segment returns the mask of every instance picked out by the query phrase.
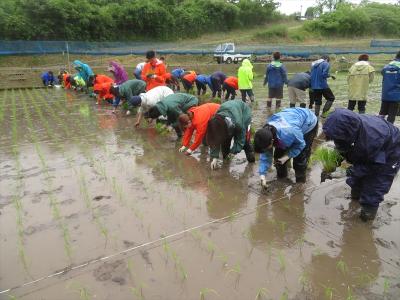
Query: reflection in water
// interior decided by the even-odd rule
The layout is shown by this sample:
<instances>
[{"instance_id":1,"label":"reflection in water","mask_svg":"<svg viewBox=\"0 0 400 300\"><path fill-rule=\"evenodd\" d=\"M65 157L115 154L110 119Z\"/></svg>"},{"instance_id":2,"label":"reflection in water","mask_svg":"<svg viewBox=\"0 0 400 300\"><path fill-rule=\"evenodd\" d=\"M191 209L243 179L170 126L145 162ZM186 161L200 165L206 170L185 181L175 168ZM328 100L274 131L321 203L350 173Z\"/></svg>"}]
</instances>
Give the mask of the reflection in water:
<instances>
[{"instance_id":1,"label":"reflection in water","mask_svg":"<svg viewBox=\"0 0 400 300\"><path fill-rule=\"evenodd\" d=\"M317 293L318 297L323 298L329 289L334 288L333 295L340 294L344 296L354 292L354 286L363 287L374 281L378 277L381 263L378 254L376 246L374 242L373 232L371 228L358 221L354 216L357 205L351 204L348 210L342 211L341 215L344 225L339 254L333 257L327 254L313 255L310 263L306 268L311 280L313 290Z\"/></svg>"}]
</instances>

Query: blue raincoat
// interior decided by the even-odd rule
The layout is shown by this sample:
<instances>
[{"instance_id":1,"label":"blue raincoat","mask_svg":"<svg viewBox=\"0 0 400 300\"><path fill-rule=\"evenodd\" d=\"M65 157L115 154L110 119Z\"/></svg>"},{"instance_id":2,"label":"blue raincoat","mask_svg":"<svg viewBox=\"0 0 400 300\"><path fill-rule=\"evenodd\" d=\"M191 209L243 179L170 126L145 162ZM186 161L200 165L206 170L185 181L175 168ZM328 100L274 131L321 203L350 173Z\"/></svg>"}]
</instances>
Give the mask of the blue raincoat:
<instances>
[{"instance_id":1,"label":"blue raincoat","mask_svg":"<svg viewBox=\"0 0 400 300\"><path fill-rule=\"evenodd\" d=\"M320 90L329 88L327 81L327 80L330 76L329 72L330 70L330 65L327 61L323 59L319 59L319 60L313 62L311 68L311 89L316 90Z\"/></svg>"},{"instance_id":2,"label":"blue raincoat","mask_svg":"<svg viewBox=\"0 0 400 300\"><path fill-rule=\"evenodd\" d=\"M94 76L94 74L92 70L89 66L90 65L85 64L78 60L75 60L73 63L75 67L78 71L78 75L87 83L89 79L90 76Z\"/></svg>"},{"instance_id":3,"label":"blue raincoat","mask_svg":"<svg viewBox=\"0 0 400 300\"><path fill-rule=\"evenodd\" d=\"M398 171L400 166L400 130L382 118L377 116L358 114L346 109L336 109L327 119L323 127L323 131L327 137L335 142L336 147L349 162L353 164L349 173L347 180L347 184L351 187L360 191L360 204L378 207L385 194L389 192L394 178Z\"/></svg>"},{"instance_id":4,"label":"blue raincoat","mask_svg":"<svg viewBox=\"0 0 400 300\"><path fill-rule=\"evenodd\" d=\"M284 84L288 83L287 75L287 71L284 65L279 61L273 61L272 63L267 66L265 75L264 84L264 85L268 83L268 87L271 88L280 88L284 86Z\"/></svg>"},{"instance_id":5,"label":"blue raincoat","mask_svg":"<svg viewBox=\"0 0 400 300\"><path fill-rule=\"evenodd\" d=\"M305 147L306 143L304 139L304 135L311 131L317 125L317 118L311 110L304 108L290 108L282 110L282 111L271 116L267 119L267 123L275 128L278 141L276 141L275 146L276 147L287 150L287 155L291 158L298 156ZM265 152L260 154L259 175L265 175L272 164L272 152Z\"/></svg>"},{"instance_id":6,"label":"blue raincoat","mask_svg":"<svg viewBox=\"0 0 400 300\"><path fill-rule=\"evenodd\" d=\"M400 59L397 59L385 66L382 70L383 81L382 82L382 101L396 102L400 102Z\"/></svg>"},{"instance_id":7,"label":"blue raincoat","mask_svg":"<svg viewBox=\"0 0 400 300\"><path fill-rule=\"evenodd\" d=\"M183 74L185 71L185 70L181 68L178 68L173 70L172 69L171 74L176 78L181 78Z\"/></svg>"},{"instance_id":8,"label":"blue raincoat","mask_svg":"<svg viewBox=\"0 0 400 300\"><path fill-rule=\"evenodd\" d=\"M203 85L208 85L210 89L212 89L211 76L206 76L208 75L199 74L201 75L197 75L196 80L198 82L202 84Z\"/></svg>"},{"instance_id":9,"label":"blue raincoat","mask_svg":"<svg viewBox=\"0 0 400 300\"><path fill-rule=\"evenodd\" d=\"M45 85L53 84L55 81L55 80L54 76L49 73L50 72L46 72L42 74L41 77L42 80Z\"/></svg>"}]
</instances>

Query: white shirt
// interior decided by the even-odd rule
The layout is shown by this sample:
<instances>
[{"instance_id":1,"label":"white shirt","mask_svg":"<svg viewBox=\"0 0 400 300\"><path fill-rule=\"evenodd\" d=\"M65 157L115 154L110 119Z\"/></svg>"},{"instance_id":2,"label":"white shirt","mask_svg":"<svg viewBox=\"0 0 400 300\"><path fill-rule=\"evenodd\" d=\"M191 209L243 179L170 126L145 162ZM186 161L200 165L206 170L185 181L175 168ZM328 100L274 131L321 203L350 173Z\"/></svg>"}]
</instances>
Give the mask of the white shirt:
<instances>
[{"instance_id":1,"label":"white shirt","mask_svg":"<svg viewBox=\"0 0 400 300\"><path fill-rule=\"evenodd\" d=\"M163 86L157 86L146 93L142 93L139 95L141 98L141 105L138 112L140 113L144 113L148 111L149 109L165 98L165 97L174 93L169 87Z\"/></svg>"}]
</instances>

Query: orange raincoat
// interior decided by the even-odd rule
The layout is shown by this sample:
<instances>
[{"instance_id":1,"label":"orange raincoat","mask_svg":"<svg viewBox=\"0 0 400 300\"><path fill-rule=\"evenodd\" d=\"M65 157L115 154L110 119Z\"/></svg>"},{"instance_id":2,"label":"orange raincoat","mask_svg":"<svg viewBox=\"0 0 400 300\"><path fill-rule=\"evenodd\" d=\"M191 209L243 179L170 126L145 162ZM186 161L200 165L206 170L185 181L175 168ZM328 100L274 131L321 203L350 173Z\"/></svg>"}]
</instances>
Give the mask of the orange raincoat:
<instances>
[{"instance_id":1,"label":"orange raincoat","mask_svg":"<svg viewBox=\"0 0 400 300\"><path fill-rule=\"evenodd\" d=\"M188 148L190 143L190 141L194 131L196 131L196 133L194 141L190 148L193 151L198 148L205 136L207 129L208 122L215 114L220 107L220 104L212 103L207 103L196 107L193 107L188 110L193 113L193 118L191 121L191 126L186 128L182 141L182 145Z\"/></svg>"},{"instance_id":2,"label":"orange raincoat","mask_svg":"<svg viewBox=\"0 0 400 300\"><path fill-rule=\"evenodd\" d=\"M111 99L115 97L110 93L110 89L113 84L114 84L114 80L112 78L105 75L97 75L95 81L94 80L93 90L98 93L97 98L99 102L103 99Z\"/></svg>"},{"instance_id":3,"label":"orange raincoat","mask_svg":"<svg viewBox=\"0 0 400 300\"><path fill-rule=\"evenodd\" d=\"M236 90L238 90L238 78L236 77L230 76L232 77L227 77L225 81L224 82L228 85Z\"/></svg>"},{"instance_id":4,"label":"orange raincoat","mask_svg":"<svg viewBox=\"0 0 400 300\"><path fill-rule=\"evenodd\" d=\"M142 71L141 76L142 80L146 82L146 91L148 91L158 86L165 86L165 80L166 68L164 63L163 62L156 59L153 59L153 60L145 64ZM147 77L154 74L154 78L152 77Z\"/></svg>"}]
</instances>

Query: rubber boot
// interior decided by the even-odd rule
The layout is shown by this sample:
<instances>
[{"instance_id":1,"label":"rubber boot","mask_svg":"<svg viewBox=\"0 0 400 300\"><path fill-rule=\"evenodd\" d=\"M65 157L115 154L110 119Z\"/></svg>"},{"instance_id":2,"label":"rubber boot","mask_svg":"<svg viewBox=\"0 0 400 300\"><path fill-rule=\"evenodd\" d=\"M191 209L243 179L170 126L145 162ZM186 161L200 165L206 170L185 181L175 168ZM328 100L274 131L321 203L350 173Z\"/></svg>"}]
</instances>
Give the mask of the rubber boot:
<instances>
[{"instance_id":1,"label":"rubber boot","mask_svg":"<svg viewBox=\"0 0 400 300\"><path fill-rule=\"evenodd\" d=\"M290 104L290 108L294 108L296 105L291 103Z\"/></svg>"},{"instance_id":2,"label":"rubber boot","mask_svg":"<svg viewBox=\"0 0 400 300\"><path fill-rule=\"evenodd\" d=\"M359 110L359 114L365 114L366 111L364 110Z\"/></svg>"},{"instance_id":3,"label":"rubber boot","mask_svg":"<svg viewBox=\"0 0 400 300\"><path fill-rule=\"evenodd\" d=\"M377 213L378 207L371 206L367 205L363 205L362 204L361 209L360 217L363 222L365 222L376 219L375 218Z\"/></svg>"},{"instance_id":4,"label":"rubber boot","mask_svg":"<svg viewBox=\"0 0 400 300\"><path fill-rule=\"evenodd\" d=\"M276 110L279 110L281 106L281 100L276 100Z\"/></svg>"},{"instance_id":5,"label":"rubber boot","mask_svg":"<svg viewBox=\"0 0 400 300\"><path fill-rule=\"evenodd\" d=\"M255 97L254 96L250 96L250 101L253 103L255 99Z\"/></svg>"},{"instance_id":6,"label":"rubber boot","mask_svg":"<svg viewBox=\"0 0 400 300\"><path fill-rule=\"evenodd\" d=\"M306 103L300 103L300 108L306 108Z\"/></svg>"},{"instance_id":7,"label":"rubber boot","mask_svg":"<svg viewBox=\"0 0 400 300\"><path fill-rule=\"evenodd\" d=\"M326 101L326 102L323 108L322 115L324 118L326 111L327 113L330 109L333 103L333 101Z\"/></svg>"},{"instance_id":8,"label":"rubber boot","mask_svg":"<svg viewBox=\"0 0 400 300\"><path fill-rule=\"evenodd\" d=\"M305 183L306 181L306 173L305 169L304 171L297 171L299 170L295 171L296 183Z\"/></svg>"},{"instance_id":9,"label":"rubber boot","mask_svg":"<svg viewBox=\"0 0 400 300\"><path fill-rule=\"evenodd\" d=\"M315 105L315 115L318 117L320 113L320 105Z\"/></svg>"},{"instance_id":10,"label":"rubber boot","mask_svg":"<svg viewBox=\"0 0 400 300\"><path fill-rule=\"evenodd\" d=\"M271 108L272 106L272 101L268 100L267 101L267 108Z\"/></svg>"}]
</instances>

